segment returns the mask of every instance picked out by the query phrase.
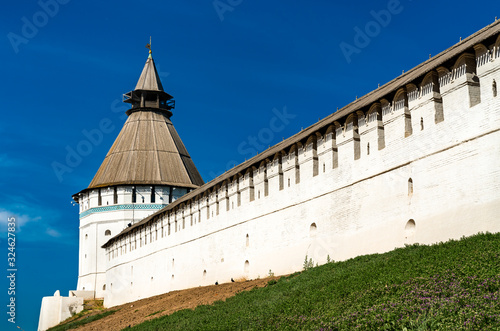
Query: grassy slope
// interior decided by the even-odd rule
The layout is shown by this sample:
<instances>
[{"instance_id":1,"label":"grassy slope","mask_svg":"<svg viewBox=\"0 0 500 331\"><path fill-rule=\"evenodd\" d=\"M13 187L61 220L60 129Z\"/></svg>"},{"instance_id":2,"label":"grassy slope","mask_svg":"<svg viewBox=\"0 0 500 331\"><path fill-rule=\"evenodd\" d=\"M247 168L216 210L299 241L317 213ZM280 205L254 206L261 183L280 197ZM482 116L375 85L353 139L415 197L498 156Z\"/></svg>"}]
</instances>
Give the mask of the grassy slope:
<instances>
[{"instance_id":1,"label":"grassy slope","mask_svg":"<svg viewBox=\"0 0 500 331\"><path fill-rule=\"evenodd\" d=\"M210 330L261 329L348 330L352 329L411 330L459 329L500 330L500 234L481 234L472 237L431 246L410 246L387 253L364 256L342 262L331 263L279 279L277 283L272 282L266 287L239 294L223 302L198 307L194 310L185 310L138 325L134 330Z\"/></svg>"}]
</instances>

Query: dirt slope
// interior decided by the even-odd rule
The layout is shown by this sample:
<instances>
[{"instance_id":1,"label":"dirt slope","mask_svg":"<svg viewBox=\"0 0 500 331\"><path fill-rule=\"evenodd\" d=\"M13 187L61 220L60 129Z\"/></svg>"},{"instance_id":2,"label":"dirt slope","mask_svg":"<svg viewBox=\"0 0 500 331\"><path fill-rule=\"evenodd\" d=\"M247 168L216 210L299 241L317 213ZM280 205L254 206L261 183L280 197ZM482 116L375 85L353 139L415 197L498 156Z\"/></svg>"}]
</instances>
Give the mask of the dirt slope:
<instances>
[{"instance_id":1,"label":"dirt slope","mask_svg":"<svg viewBox=\"0 0 500 331\"><path fill-rule=\"evenodd\" d=\"M192 309L199 305L210 304L218 300L224 300L240 292L250 290L256 287L264 287L274 277L261 279L200 287L172 292L110 308L111 310L120 309L116 312L108 316L78 328L76 330L112 331L118 330L141 323L147 320L170 314L181 309ZM147 316L155 312L160 312L151 316ZM99 311L100 314L105 311Z\"/></svg>"}]
</instances>

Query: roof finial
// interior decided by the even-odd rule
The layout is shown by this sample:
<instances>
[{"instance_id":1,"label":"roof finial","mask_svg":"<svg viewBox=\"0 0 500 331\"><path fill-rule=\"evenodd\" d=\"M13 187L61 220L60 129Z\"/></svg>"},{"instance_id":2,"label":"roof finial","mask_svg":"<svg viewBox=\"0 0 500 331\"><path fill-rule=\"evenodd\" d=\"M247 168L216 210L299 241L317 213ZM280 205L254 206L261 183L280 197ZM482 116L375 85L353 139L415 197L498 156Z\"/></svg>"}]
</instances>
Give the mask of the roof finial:
<instances>
[{"instance_id":1,"label":"roof finial","mask_svg":"<svg viewBox=\"0 0 500 331\"><path fill-rule=\"evenodd\" d=\"M150 49L149 50L149 54L148 58L152 58L151 42L151 35L150 37L150 41L146 46L146 48Z\"/></svg>"}]
</instances>

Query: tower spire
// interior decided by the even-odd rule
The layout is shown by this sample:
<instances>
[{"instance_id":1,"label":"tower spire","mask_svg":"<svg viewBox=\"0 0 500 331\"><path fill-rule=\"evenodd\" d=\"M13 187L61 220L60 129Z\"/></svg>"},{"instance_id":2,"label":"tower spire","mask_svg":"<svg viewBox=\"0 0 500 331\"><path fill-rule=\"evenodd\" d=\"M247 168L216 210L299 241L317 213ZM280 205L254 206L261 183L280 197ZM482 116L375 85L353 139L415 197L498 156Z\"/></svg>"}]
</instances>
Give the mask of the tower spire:
<instances>
[{"instance_id":1,"label":"tower spire","mask_svg":"<svg viewBox=\"0 0 500 331\"><path fill-rule=\"evenodd\" d=\"M126 113L129 115L136 110L146 108L152 108L160 110L166 113L168 117L172 116L171 110L176 106L172 96L164 91L163 87L152 56L151 43L151 36L150 41L146 46L149 50L149 55L136 86L134 90L123 95L123 101L132 105L132 108Z\"/></svg>"},{"instance_id":2,"label":"tower spire","mask_svg":"<svg viewBox=\"0 0 500 331\"><path fill-rule=\"evenodd\" d=\"M149 50L149 54L148 58L152 58L151 42L151 35L150 37L150 41L146 46L146 48L150 49Z\"/></svg>"}]
</instances>

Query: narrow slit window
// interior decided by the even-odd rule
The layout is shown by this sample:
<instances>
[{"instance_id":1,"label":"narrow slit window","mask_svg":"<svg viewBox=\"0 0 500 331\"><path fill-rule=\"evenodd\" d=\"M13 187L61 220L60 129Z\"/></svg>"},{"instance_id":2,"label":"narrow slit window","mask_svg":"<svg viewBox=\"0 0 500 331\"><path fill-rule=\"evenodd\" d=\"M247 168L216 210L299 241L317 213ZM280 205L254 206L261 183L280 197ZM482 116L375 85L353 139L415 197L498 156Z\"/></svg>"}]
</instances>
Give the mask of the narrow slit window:
<instances>
[{"instance_id":1,"label":"narrow slit window","mask_svg":"<svg viewBox=\"0 0 500 331\"><path fill-rule=\"evenodd\" d=\"M155 198L156 191L155 193L155 186L152 186L151 189L151 197L150 199L151 203L155 203L156 199Z\"/></svg>"}]
</instances>

